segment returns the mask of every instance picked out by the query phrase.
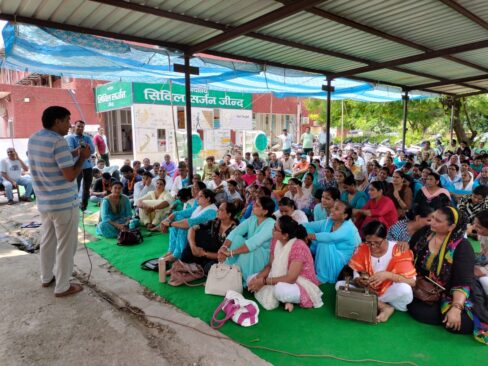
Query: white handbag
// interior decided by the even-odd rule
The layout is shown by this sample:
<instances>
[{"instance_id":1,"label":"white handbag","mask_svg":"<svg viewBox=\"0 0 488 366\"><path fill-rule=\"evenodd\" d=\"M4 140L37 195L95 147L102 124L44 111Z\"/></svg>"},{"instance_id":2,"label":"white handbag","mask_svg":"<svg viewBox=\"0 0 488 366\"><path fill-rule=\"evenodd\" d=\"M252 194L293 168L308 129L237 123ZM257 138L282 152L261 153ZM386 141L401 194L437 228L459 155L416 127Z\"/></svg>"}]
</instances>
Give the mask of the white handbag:
<instances>
[{"instance_id":1,"label":"white handbag","mask_svg":"<svg viewBox=\"0 0 488 366\"><path fill-rule=\"evenodd\" d=\"M243 292L242 279L242 275L239 267L234 265L229 265L222 263L213 264L208 274L206 283L205 288L205 293L214 295L225 296L228 290L232 290L241 293Z\"/></svg>"}]
</instances>

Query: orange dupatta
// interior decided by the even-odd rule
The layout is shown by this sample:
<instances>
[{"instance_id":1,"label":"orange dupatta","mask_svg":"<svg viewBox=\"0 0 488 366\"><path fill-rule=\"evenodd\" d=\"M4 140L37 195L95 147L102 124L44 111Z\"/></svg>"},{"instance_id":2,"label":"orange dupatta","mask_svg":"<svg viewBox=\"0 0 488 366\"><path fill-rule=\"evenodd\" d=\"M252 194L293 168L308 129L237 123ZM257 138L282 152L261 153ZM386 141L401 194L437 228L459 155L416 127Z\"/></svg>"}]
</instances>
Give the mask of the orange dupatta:
<instances>
[{"instance_id":1,"label":"orange dupatta","mask_svg":"<svg viewBox=\"0 0 488 366\"><path fill-rule=\"evenodd\" d=\"M396 243L392 252L392 257L386 269L386 271L403 276L407 278L412 278L416 276L416 271L413 263L414 257L411 250L401 253ZM371 259L371 254L369 246L365 244L361 244L353 255L348 265L354 270L358 272L367 272L371 276L374 274ZM394 283L390 280L386 280L374 289L377 293L379 297Z\"/></svg>"}]
</instances>

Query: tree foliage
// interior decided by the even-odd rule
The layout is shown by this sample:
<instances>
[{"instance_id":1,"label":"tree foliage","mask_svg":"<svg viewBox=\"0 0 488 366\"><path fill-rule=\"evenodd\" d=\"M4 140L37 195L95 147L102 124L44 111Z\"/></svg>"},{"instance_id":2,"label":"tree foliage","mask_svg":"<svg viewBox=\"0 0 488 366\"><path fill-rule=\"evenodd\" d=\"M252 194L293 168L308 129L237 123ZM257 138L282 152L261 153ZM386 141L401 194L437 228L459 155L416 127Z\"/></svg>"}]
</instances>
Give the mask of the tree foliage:
<instances>
[{"instance_id":1,"label":"tree foliage","mask_svg":"<svg viewBox=\"0 0 488 366\"><path fill-rule=\"evenodd\" d=\"M407 142L418 142L431 136L439 134L447 138L449 137L451 114L451 107L454 103L454 130L458 139L472 141L481 132L488 131L488 96L481 95L466 98L456 99L449 97L410 100L408 105L407 132ZM359 129L366 132L383 135L388 133L397 132L401 135L403 120L403 102L378 103L344 100L344 101L331 101L331 127L340 128L343 115L345 129ZM325 125L326 115L326 101L317 99L309 99L305 103L311 119Z\"/></svg>"}]
</instances>

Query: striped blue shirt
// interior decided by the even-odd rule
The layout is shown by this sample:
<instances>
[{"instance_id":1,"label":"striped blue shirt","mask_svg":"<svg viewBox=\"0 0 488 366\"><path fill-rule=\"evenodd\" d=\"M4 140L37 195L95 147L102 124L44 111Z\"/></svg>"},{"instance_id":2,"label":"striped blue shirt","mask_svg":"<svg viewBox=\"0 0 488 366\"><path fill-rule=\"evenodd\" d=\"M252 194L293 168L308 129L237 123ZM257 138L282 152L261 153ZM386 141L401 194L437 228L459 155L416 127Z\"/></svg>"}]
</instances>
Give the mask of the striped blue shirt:
<instances>
[{"instance_id":1,"label":"striped blue shirt","mask_svg":"<svg viewBox=\"0 0 488 366\"><path fill-rule=\"evenodd\" d=\"M73 167L74 163L70 150L66 141L61 135L53 131L47 129L43 129L30 136L28 143L28 154L30 169L33 180L33 185L36 196L37 205L40 212L53 212L67 210L72 208L78 206L77 188L76 181L70 181L65 178L62 172L63 168Z\"/></svg>"}]
</instances>

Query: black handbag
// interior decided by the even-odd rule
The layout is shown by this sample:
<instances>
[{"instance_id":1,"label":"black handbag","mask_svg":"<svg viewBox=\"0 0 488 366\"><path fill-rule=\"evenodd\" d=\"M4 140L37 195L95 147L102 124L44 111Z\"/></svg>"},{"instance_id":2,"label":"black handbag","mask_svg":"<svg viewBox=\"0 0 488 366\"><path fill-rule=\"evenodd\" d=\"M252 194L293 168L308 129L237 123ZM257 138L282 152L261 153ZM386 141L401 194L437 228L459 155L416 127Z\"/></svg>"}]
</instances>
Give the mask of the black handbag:
<instances>
[{"instance_id":1,"label":"black handbag","mask_svg":"<svg viewBox=\"0 0 488 366\"><path fill-rule=\"evenodd\" d=\"M130 230L120 231L117 238L117 245L122 246L128 246L135 245L139 244L143 242L143 237L139 229L134 229Z\"/></svg>"},{"instance_id":2,"label":"black handbag","mask_svg":"<svg viewBox=\"0 0 488 366\"><path fill-rule=\"evenodd\" d=\"M141 269L146 270L152 271L159 272L159 259L161 258L157 257L159 258L155 258L147 260L142 263L141 264Z\"/></svg>"}]
</instances>

